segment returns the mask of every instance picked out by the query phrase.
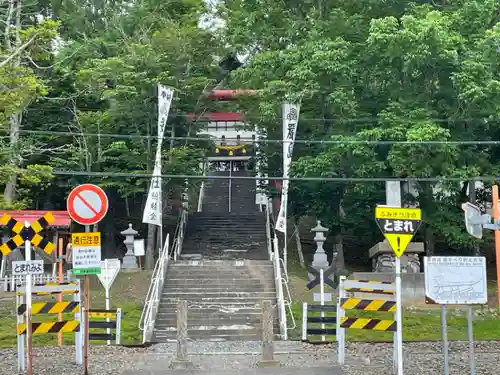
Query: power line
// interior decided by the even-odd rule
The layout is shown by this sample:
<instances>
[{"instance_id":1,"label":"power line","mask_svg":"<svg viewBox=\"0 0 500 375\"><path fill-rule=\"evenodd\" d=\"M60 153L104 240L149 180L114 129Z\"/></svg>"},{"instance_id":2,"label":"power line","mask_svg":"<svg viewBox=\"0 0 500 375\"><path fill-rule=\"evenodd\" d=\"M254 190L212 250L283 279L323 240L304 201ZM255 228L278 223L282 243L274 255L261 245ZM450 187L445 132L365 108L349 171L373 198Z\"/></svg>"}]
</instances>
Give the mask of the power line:
<instances>
[{"instance_id":1,"label":"power line","mask_svg":"<svg viewBox=\"0 0 500 375\"><path fill-rule=\"evenodd\" d=\"M237 122L245 122L245 120L282 120L284 116L268 116L250 115L246 114L242 111L230 111L212 110L208 109L207 111L200 113L169 113L169 118L180 118L187 119L193 122L210 122L210 114L215 113L236 113L241 114L242 121ZM496 112L491 114L486 114L481 117L457 118L417 118L413 119L409 118L402 118L397 120L403 123L413 123L423 121L428 121L438 123L455 123L480 121L481 122L489 122L500 121L500 118ZM299 119L299 123L302 121L340 121L353 123L362 122L371 122L384 120L384 118L379 116L355 117L332 117L324 118L306 117L301 115ZM56 98L41 98L44 99L54 100Z\"/></svg>"},{"instance_id":2,"label":"power line","mask_svg":"<svg viewBox=\"0 0 500 375\"><path fill-rule=\"evenodd\" d=\"M183 179L210 180L220 180L224 179L237 180L263 180L280 181L284 180L295 181L300 181L346 182L364 182L368 183L392 181L407 182L459 182L471 180L476 181L495 181L500 180L500 176L482 176L460 177L412 177L400 178L380 177L368 178L346 177L292 177L268 176L264 177L250 176L212 176L190 175L181 174L177 175L173 174L163 174L155 177L170 179L178 178ZM72 170L53 170L52 175L71 176L110 177L137 178L152 178L151 173L126 173L104 172L70 171Z\"/></svg>"},{"instance_id":3,"label":"power line","mask_svg":"<svg viewBox=\"0 0 500 375\"><path fill-rule=\"evenodd\" d=\"M390 145L394 144L409 145L500 145L500 141L485 140L473 141L467 141L463 140L457 141L433 141L429 140L409 141L383 140L314 140L300 139L293 141L298 144L322 144L341 145L350 144L373 145ZM42 131L38 130L22 129L19 133L40 136L82 136L102 138L131 139L138 139L143 140L154 139L158 139L158 136L146 135L130 135L103 133L82 133L54 131ZM174 137L168 136L162 138L167 140L202 141L214 141L214 138L204 137L176 136ZM239 138L241 142L270 143L280 143L289 142L282 139L265 139L259 140L247 137L245 138ZM9 138L9 136L3 136L0 138ZM225 140L234 140L234 138L228 138Z\"/></svg>"}]
</instances>

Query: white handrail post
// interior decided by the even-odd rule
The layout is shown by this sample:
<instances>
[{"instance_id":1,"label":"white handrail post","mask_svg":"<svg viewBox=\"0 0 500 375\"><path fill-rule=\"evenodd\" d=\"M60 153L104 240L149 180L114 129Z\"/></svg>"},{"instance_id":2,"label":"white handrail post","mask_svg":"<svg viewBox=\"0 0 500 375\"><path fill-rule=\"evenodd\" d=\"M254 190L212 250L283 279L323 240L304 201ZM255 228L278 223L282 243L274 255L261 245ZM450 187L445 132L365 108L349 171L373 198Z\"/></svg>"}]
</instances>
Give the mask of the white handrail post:
<instances>
[{"instance_id":1,"label":"white handrail post","mask_svg":"<svg viewBox=\"0 0 500 375\"><path fill-rule=\"evenodd\" d=\"M271 227L270 214L269 205L266 205L266 231L267 243L269 259L272 260L272 245L271 232L270 225Z\"/></svg>"},{"instance_id":2,"label":"white handrail post","mask_svg":"<svg viewBox=\"0 0 500 375\"><path fill-rule=\"evenodd\" d=\"M275 276L275 281L277 292L277 301L279 317L280 333L283 340L287 340L287 334L286 313L285 309L283 288L281 274L281 270L279 253L278 246L278 240L276 236L275 236L273 241L274 245L274 250L273 261Z\"/></svg>"}]
</instances>

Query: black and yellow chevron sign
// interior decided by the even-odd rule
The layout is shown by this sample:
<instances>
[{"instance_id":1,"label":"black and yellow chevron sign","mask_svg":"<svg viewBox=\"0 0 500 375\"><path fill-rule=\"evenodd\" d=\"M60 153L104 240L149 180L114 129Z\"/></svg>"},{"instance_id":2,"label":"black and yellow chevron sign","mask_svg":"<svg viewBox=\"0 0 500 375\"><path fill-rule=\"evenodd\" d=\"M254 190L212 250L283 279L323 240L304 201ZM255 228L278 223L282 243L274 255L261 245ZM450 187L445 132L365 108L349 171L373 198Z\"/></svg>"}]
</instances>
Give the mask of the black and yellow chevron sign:
<instances>
[{"instance_id":1,"label":"black and yellow chevron sign","mask_svg":"<svg viewBox=\"0 0 500 375\"><path fill-rule=\"evenodd\" d=\"M35 246L41 249L48 254L52 253L56 247L53 243L38 234L56 220L51 212L48 212L36 221L32 223L27 227L13 218L9 214L4 214L0 219L0 224L8 227L13 232L17 234L7 242L0 246L0 251L5 255L7 255L18 247L23 245L25 241L30 241Z\"/></svg>"},{"instance_id":2,"label":"black and yellow chevron sign","mask_svg":"<svg viewBox=\"0 0 500 375\"><path fill-rule=\"evenodd\" d=\"M392 301L380 300L375 300L352 298L345 298L341 300L341 307L346 310L356 310L371 311L396 312L396 302Z\"/></svg>"},{"instance_id":3,"label":"black and yellow chevron sign","mask_svg":"<svg viewBox=\"0 0 500 375\"><path fill-rule=\"evenodd\" d=\"M43 314L73 313L76 313L80 311L80 306L79 302L73 301L69 301L65 302L48 302L32 303L32 315ZM26 311L26 304L22 304L18 306L18 315L23 315Z\"/></svg>"},{"instance_id":4,"label":"black and yellow chevron sign","mask_svg":"<svg viewBox=\"0 0 500 375\"><path fill-rule=\"evenodd\" d=\"M389 289L380 289L380 285L389 285L394 286L395 284L391 282L378 281L366 280L349 280L353 282L354 282L370 284L377 284L378 288L361 288L349 287L345 287L345 291L354 292L359 292L377 294L382 294L393 295L395 294L395 290Z\"/></svg>"},{"instance_id":5,"label":"black and yellow chevron sign","mask_svg":"<svg viewBox=\"0 0 500 375\"><path fill-rule=\"evenodd\" d=\"M80 332L80 321L72 320L71 321L49 322L32 322L32 334L39 334L56 333L60 332L64 333L73 332ZM17 326L18 335L26 334L26 324L22 323Z\"/></svg>"},{"instance_id":6,"label":"black and yellow chevron sign","mask_svg":"<svg viewBox=\"0 0 500 375\"><path fill-rule=\"evenodd\" d=\"M94 318L105 318L116 319L117 317L117 311L115 310L89 310L88 313L89 319Z\"/></svg>"},{"instance_id":7,"label":"black and yellow chevron sign","mask_svg":"<svg viewBox=\"0 0 500 375\"><path fill-rule=\"evenodd\" d=\"M363 318L356 318L342 317L340 325L342 328L357 329L369 330L382 331L386 331L395 332L397 328L395 320L386 320Z\"/></svg>"}]
</instances>

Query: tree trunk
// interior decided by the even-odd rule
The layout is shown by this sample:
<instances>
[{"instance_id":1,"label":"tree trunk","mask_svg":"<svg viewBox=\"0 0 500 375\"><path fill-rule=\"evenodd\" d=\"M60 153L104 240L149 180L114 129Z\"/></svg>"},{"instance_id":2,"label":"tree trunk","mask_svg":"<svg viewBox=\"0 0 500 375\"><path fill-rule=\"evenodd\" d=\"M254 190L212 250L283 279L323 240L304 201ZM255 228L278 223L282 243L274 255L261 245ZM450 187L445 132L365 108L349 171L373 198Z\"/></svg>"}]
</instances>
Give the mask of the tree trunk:
<instances>
[{"instance_id":1,"label":"tree trunk","mask_svg":"<svg viewBox=\"0 0 500 375\"><path fill-rule=\"evenodd\" d=\"M147 245L145 253L145 269L153 270L155 262L154 258L155 250L154 252L155 247L155 243L156 226L149 223L148 228Z\"/></svg>"},{"instance_id":2,"label":"tree trunk","mask_svg":"<svg viewBox=\"0 0 500 375\"><path fill-rule=\"evenodd\" d=\"M306 269L306 267L304 259L304 255L302 249L300 238L299 229L297 222L293 222L295 237L297 250L299 261L299 263L301 268Z\"/></svg>"},{"instance_id":3,"label":"tree trunk","mask_svg":"<svg viewBox=\"0 0 500 375\"><path fill-rule=\"evenodd\" d=\"M4 35L5 45L7 52L17 51L22 45L20 34L21 28L21 20L22 0L10 0L9 5ZM9 123L10 127L9 132L11 152L14 152L19 141L19 135L22 119L22 114L20 113L9 116ZM17 174L13 174L7 183L4 192L4 201L9 204L13 203L16 197ZM11 22L14 17L15 21L15 41L13 47L11 41ZM8 63L14 67L18 67L21 62L19 54ZM13 155L12 155L10 163L15 166L19 166L20 160Z\"/></svg>"}]
</instances>

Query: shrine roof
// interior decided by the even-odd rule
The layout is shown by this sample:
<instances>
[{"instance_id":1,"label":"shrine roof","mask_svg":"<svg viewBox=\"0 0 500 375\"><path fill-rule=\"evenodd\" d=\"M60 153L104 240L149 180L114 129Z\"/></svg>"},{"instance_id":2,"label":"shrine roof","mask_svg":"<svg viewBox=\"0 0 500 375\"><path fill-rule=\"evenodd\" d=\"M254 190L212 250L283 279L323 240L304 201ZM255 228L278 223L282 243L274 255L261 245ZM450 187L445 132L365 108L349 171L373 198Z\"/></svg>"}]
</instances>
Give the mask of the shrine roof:
<instances>
[{"instance_id":1,"label":"shrine roof","mask_svg":"<svg viewBox=\"0 0 500 375\"><path fill-rule=\"evenodd\" d=\"M7 214L13 218L17 221L23 223L27 221L31 223L37 220L41 217L48 212L52 213L55 219L54 223L53 223L48 227L56 228L69 228L71 224L71 219L67 211L59 210L0 210L0 216ZM0 224L0 227L6 227L4 226Z\"/></svg>"},{"instance_id":2,"label":"shrine roof","mask_svg":"<svg viewBox=\"0 0 500 375\"><path fill-rule=\"evenodd\" d=\"M235 100L237 96L247 94L254 94L258 92L258 90L214 90L208 94L208 98L212 100Z\"/></svg>"},{"instance_id":3,"label":"shrine roof","mask_svg":"<svg viewBox=\"0 0 500 375\"><path fill-rule=\"evenodd\" d=\"M240 112L211 112L213 113L208 113L197 115L193 113L188 113L188 119L192 121L198 121L221 122L237 122L244 121L244 115Z\"/></svg>"}]
</instances>

